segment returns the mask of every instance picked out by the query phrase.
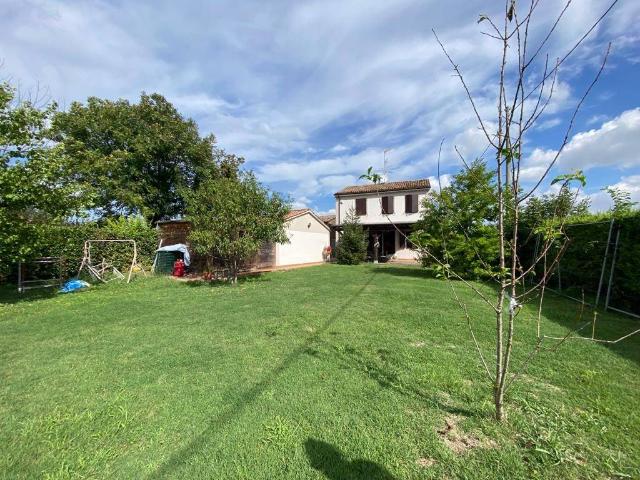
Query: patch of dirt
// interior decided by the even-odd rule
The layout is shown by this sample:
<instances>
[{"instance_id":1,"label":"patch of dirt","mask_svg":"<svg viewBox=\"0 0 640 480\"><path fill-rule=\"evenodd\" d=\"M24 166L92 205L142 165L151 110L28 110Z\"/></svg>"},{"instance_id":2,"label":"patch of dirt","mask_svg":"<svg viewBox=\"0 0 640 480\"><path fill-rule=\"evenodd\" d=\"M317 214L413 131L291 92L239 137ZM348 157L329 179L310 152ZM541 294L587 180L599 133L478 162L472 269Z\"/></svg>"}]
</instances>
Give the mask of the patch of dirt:
<instances>
[{"instance_id":1,"label":"patch of dirt","mask_svg":"<svg viewBox=\"0 0 640 480\"><path fill-rule=\"evenodd\" d=\"M436 462L434 459L426 457L422 457L424 458L418 458L416 462L419 466L424 468L428 468L434 465Z\"/></svg>"},{"instance_id":2,"label":"patch of dirt","mask_svg":"<svg viewBox=\"0 0 640 480\"><path fill-rule=\"evenodd\" d=\"M411 346L417 348L422 348L427 344L423 341L418 341L410 343Z\"/></svg>"},{"instance_id":3,"label":"patch of dirt","mask_svg":"<svg viewBox=\"0 0 640 480\"><path fill-rule=\"evenodd\" d=\"M461 455L474 448L497 448L496 442L490 439L481 438L476 435L467 433L461 430L458 424L461 420L460 416L450 415L445 418L445 426L441 429L436 431L448 448L458 455Z\"/></svg>"}]
</instances>

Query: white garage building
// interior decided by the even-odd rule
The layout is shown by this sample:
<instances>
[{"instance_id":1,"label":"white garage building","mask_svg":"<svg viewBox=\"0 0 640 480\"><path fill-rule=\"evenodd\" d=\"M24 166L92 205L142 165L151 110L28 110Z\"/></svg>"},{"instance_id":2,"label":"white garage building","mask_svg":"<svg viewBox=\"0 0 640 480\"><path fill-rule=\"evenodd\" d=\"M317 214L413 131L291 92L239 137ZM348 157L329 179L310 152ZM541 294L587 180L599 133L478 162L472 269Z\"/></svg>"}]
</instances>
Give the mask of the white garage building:
<instances>
[{"instance_id":1,"label":"white garage building","mask_svg":"<svg viewBox=\"0 0 640 480\"><path fill-rule=\"evenodd\" d=\"M324 261L323 250L330 245L330 228L310 209L291 210L286 217L284 226L289 242L284 244L266 243L254 257L246 263L245 267L249 270L269 270L275 268L295 265L316 264ZM162 245L186 244L192 255L192 271L199 272L204 270L206 261L203 257L192 251L188 236L191 229L191 223L186 220L169 220L158 222L157 226Z\"/></svg>"},{"instance_id":2,"label":"white garage building","mask_svg":"<svg viewBox=\"0 0 640 480\"><path fill-rule=\"evenodd\" d=\"M275 266L283 266L316 263L324 262L323 253L324 249L330 244L330 229L311 209L300 209L298 210L293 210L287 215L285 227L289 242L285 244L277 244L275 247Z\"/></svg>"}]
</instances>

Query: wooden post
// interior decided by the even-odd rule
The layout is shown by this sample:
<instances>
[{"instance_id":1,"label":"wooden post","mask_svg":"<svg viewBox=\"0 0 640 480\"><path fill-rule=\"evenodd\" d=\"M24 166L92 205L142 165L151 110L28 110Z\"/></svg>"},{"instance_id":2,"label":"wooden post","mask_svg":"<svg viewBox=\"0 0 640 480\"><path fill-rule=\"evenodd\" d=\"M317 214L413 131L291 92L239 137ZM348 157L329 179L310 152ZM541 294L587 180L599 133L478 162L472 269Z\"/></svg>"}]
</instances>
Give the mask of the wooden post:
<instances>
[{"instance_id":1,"label":"wooden post","mask_svg":"<svg viewBox=\"0 0 640 480\"><path fill-rule=\"evenodd\" d=\"M20 260L18 263L18 291L19 293L23 293L24 291L22 288L22 263Z\"/></svg>"},{"instance_id":2,"label":"wooden post","mask_svg":"<svg viewBox=\"0 0 640 480\"><path fill-rule=\"evenodd\" d=\"M132 239L133 245L133 257L131 265L129 269L128 277L127 279L127 283L130 283L131 278L134 266L137 264L137 247L136 242Z\"/></svg>"},{"instance_id":3,"label":"wooden post","mask_svg":"<svg viewBox=\"0 0 640 480\"><path fill-rule=\"evenodd\" d=\"M376 264L378 263L378 250L380 245L379 240L379 236L376 234L374 234L373 237L374 244L373 245L374 254L373 263Z\"/></svg>"}]
</instances>

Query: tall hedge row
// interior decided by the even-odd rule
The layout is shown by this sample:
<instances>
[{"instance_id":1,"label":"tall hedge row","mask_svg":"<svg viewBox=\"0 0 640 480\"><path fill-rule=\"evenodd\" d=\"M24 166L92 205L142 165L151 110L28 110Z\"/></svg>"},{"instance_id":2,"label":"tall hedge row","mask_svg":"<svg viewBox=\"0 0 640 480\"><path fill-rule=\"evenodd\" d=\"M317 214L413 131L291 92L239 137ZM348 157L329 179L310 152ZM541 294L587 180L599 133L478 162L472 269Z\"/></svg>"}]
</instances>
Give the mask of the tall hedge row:
<instances>
[{"instance_id":1,"label":"tall hedge row","mask_svg":"<svg viewBox=\"0 0 640 480\"><path fill-rule=\"evenodd\" d=\"M143 219L135 218L131 219L121 218L116 220L109 220L103 224L92 222L69 224L53 225L47 228L40 240L38 250L35 256L55 256L63 258L63 275L65 279L75 277L83 257L83 246L86 239L132 239L136 241L138 253L138 260L147 270L151 267L158 243L156 230L148 225ZM123 272L130 266L132 251L130 247L119 244L97 244L92 247L92 257L99 262L103 257ZM37 273L32 266L31 274ZM13 276L15 279L15 267Z\"/></svg>"},{"instance_id":2,"label":"tall hedge row","mask_svg":"<svg viewBox=\"0 0 640 480\"><path fill-rule=\"evenodd\" d=\"M568 290L577 295L583 290L586 296L593 298L596 294L600 278L610 225L611 216L603 215L573 218L566 224L566 232L570 242L568 247L562 258L558 269L549 282L552 289L561 286L563 290ZM615 219L601 296L601 305L604 305L616 235L620 232L612 285L610 305L614 307L640 314L640 212L636 211L630 214ZM531 237L521 250L521 256L524 265L530 264L535 248L535 237ZM523 236L528 236L529 232L524 230ZM543 272L539 268L538 277Z\"/></svg>"}]
</instances>

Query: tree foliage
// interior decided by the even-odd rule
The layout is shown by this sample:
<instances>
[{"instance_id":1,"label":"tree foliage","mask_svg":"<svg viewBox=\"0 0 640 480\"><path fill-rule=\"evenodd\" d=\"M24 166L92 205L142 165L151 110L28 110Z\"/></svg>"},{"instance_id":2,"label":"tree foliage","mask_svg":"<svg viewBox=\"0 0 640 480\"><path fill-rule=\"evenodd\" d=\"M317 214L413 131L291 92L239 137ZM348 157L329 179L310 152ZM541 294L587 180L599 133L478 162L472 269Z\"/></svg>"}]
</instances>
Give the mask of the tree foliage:
<instances>
[{"instance_id":1,"label":"tree foliage","mask_svg":"<svg viewBox=\"0 0 640 480\"><path fill-rule=\"evenodd\" d=\"M85 104L74 102L68 111L56 113L52 129L52 138L58 142L70 159L75 179L95 195L95 211L104 216L140 214L152 222L181 215L184 211L184 200L180 192L197 187L200 176L214 169L223 169L222 175L234 175L243 159L225 153L216 147L214 136L201 137L194 121L182 117L172 104L159 94L143 94L137 104L123 100L113 101L90 97Z\"/></svg>"},{"instance_id":2,"label":"tree foliage","mask_svg":"<svg viewBox=\"0 0 640 480\"><path fill-rule=\"evenodd\" d=\"M343 224L343 230L340 235L339 240L336 246L336 259L339 264L352 265L357 265L365 260L367 251L367 238L362 226L355 212L352 209L348 211Z\"/></svg>"},{"instance_id":3,"label":"tree foliage","mask_svg":"<svg viewBox=\"0 0 640 480\"><path fill-rule=\"evenodd\" d=\"M242 172L236 177L224 177L208 176L201 181L195 191L184 191L187 217L193 224L189 237L195 251L207 257L210 268L214 259L221 260L229 270L232 283L237 281L238 272L246 261L256 254L265 243L284 243L288 241L284 227L285 217L290 208L287 200L263 187L251 172Z\"/></svg>"},{"instance_id":4,"label":"tree foliage","mask_svg":"<svg viewBox=\"0 0 640 480\"><path fill-rule=\"evenodd\" d=\"M607 187L603 189L609 194L612 200L613 204L610 210L615 218L620 218L630 214L638 203L631 200L631 194L627 191L623 189L615 187Z\"/></svg>"},{"instance_id":5,"label":"tree foliage","mask_svg":"<svg viewBox=\"0 0 640 480\"><path fill-rule=\"evenodd\" d=\"M6 273L11 264L35 255L41 242L43 230L79 210L86 199L68 171L68 160L60 147L47 143L46 129L57 107L53 103L41 108L28 101L17 101L15 88L4 82L0 87L0 276Z\"/></svg>"},{"instance_id":6,"label":"tree foliage","mask_svg":"<svg viewBox=\"0 0 640 480\"><path fill-rule=\"evenodd\" d=\"M438 274L442 274L443 264L448 268L455 270L458 275L469 278L481 278L493 275L497 267L498 245L498 234L495 224L497 216L496 185L493 172L488 169L486 163L477 159L453 177L451 185L442 188L441 192L431 192L424 198L422 215L412 236L413 242L430 253L421 255L423 265ZM445 262L434 262L433 256Z\"/></svg>"},{"instance_id":7,"label":"tree foliage","mask_svg":"<svg viewBox=\"0 0 640 480\"><path fill-rule=\"evenodd\" d=\"M578 199L575 192L570 189L568 183L561 186L558 192L554 193L548 193L541 196L535 196L531 197L521 212L521 220L524 227L531 229L539 228L549 221L554 221L588 214L590 203L589 198Z\"/></svg>"}]
</instances>

